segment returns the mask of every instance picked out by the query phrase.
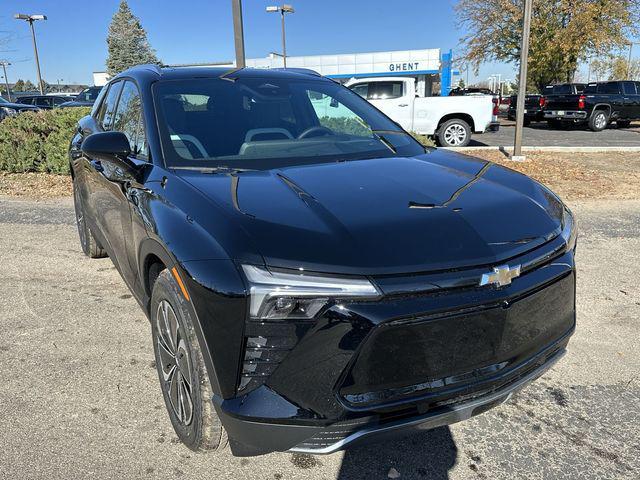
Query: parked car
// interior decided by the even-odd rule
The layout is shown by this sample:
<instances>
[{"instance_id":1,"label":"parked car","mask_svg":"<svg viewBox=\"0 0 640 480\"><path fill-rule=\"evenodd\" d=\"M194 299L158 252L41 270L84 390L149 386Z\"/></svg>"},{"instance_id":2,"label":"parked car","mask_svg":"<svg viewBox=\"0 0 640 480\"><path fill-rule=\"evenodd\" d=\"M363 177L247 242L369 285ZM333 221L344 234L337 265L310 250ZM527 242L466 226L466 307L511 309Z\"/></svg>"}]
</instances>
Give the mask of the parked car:
<instances>
[{"instance_id":1,"label":"parked car","mask_svg":"<svg viewBox=\"0 0 640 480\"><path fill-rule=\"evenodd\" d=\"M93 86L86 89L81 92L72 100L61 104L60 107L64 108L73 107L92 106L97 98L102 88L102 87Z\"/></svg>"},{"instance_id":2,"label":"parked car","mask_svg":"<svg viewBox=\"0 0 640 480\"><path fill-rule=\"evenodd\" d=\"M346 86L366 99L400 125L405 130L428 136L434 136L439 145L449 147L461 147L469 144L472 133L481 134L487 131L495 131L499 130L498 111L499 106L497 98L485 95L434 97L417 97L415 79L410 77L380 77L378 78L362 78L348 82Z\"/></svg>"},{"instance_id":3,"label":"parked car","mask_svg":"<svg viewBox=\"0 0 640 480\"><path fill-rule=\"evenodd\" d=\"M611 122L615 121L619 127L624 128L628 127L632 120L640 119L640 82L628 81L612 81L604 82L589 83L583 93L557 94L546 95L545 114L545 119L556 126L568 123L587 124L591 130L598 132L604 130Z\"/></svg>"},{"instance_id":4,"label":"parked car","mask_svg":"<svg viewBox=\"0 0 640 480\"><path fill-rule=\"evenodd\" d=\"M139 67L120 73L107 84L89 116L82 118L69 148L76 216L82 250L90 257L109 256L150 321L158 375L169 417L180 441L193 450L219 449L231 440L233 454L247 455L276 451L330 453L365 441L461 421L497 405L552 366L562 355L575 326L575 228L572 214L557 196L531 178L491 162L437 149L425 149L397 124L352 91L322 76L298 70Z\"/></svg>"},{"instance_id":5,"label":"parked car","mask_svg":"<svg viewBox=\"0 0 640 480\"><path fill-rule=\"evenodd\" d=\"M461 88L457 87L450 90L449 96L455 96L478 95L494 95L494 92L487 88L475 87Z\"/></svg>"},{"instance_id":6,"label":"parked car","mask_svg":"<svg viewBox=\"0 0 640 480\"><path fill-rule=\"evenodd\" d=\"M529 125L532 121L536 122L544 120L544 114L543 110L544 104L544 98L542 95L534 94L529 94L525 96L524 125ZM518 99L518 95L512 95L509 104L507 115L508 120L516 121L516 116Z\"/></svg>"},{"instance_id":7,"label":"parked car","mask_svg":"<svg viewBox=\"0 0 640 480\"><path fill-rule=\"evenodd\" d=\"M35 111L40 109L34 106L17 103L10 102L0 96L0 121L7 117L14 116L18 114L25 111Z\"/></svg>"},{"instance_id":8,"label":"parked car","mask_svg":"<svg viewBox=\"0 0 640 480\"><path fill-rule=\"evenodd\" d=\"M70 98L65 96L43 95L33 95L31 96L27 96L19 97L17 100L18 103L29 105L34 105L42 109L52 109L58 107L62 104L70 101Z\"/></svg>"}]
</instances>

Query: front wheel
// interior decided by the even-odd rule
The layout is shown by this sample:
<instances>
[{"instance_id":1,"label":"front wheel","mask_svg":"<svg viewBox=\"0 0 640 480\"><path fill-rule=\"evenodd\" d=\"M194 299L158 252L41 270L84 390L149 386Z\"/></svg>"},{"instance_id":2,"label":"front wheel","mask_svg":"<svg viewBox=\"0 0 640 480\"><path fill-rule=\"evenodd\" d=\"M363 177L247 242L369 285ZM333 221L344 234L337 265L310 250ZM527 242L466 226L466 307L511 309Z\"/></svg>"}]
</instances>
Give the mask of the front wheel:
<instances>
[{"instance_id":1,"label":"front wheel","mask_svg":"<svg viewBox=\"0 0 640 480\"><path fill-rule=\"evenodd\" d=\"M194 329L194 322L188 305L176 281L166 268L159 275L154 283L151 302L151 322L156 364L165 404L173 427L180 440L193 451L222 450L227 446L227 435L212 405L212 391L203 357Z\"/></svg>"},{"instance_id":2,"label":"front wheel","mask_svg":"<svg viewBox=\"0 0 640 480\"><path fill-rule=\"evenodd\" d=\"M458 119L451 119L442 124L437 134L438 145L445 147L463 147L468 145L471 139L471 130L469 125L464 120Z\"/></svg>"},{"instance_id":3,"label":"front wheel","mask_svg":"<svg viewBox=\"0 0 640 480\"><path fill-rule=\"evenodd\" d=\"M607 113L603 110L598 110L592 115L589 121L589 127L592 131L597 132L603 131L607 127L608 123L608 117Z\"/></svg>"}]
</instances>

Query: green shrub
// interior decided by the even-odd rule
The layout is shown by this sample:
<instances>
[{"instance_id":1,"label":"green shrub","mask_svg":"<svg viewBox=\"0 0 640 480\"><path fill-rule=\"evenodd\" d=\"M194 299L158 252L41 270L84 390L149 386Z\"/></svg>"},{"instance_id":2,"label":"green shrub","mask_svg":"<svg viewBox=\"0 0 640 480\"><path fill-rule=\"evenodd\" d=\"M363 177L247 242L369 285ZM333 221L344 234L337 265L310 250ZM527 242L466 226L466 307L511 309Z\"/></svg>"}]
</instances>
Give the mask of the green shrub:
<instances>
[{"instance_id":1,"label":"green shrub","mask_svg":"<svg viewBox=\"0 0 640 480\"><path fill-rule=\"evenodd\" d=\"M426 135L419 134L413 131L409 133L420 143L424 146L427 147L435 147L436 145L433 139L430 137Z\"/></svg>"},{"instance_id":2,"label":"green shrub","mask_svg":"<svg viewBox=\"0 0 640 480\"><path fill-rule=\"evenodd\" d=\"M68 155L68 148L76 127L78 120L90 112L89 107L47 110L34 112L25 112L13 117L6 118L0 122L0 171L5 171L17 173L28 172L41 172L59 174L69 174Z\"/></svg>"}]
</instances>

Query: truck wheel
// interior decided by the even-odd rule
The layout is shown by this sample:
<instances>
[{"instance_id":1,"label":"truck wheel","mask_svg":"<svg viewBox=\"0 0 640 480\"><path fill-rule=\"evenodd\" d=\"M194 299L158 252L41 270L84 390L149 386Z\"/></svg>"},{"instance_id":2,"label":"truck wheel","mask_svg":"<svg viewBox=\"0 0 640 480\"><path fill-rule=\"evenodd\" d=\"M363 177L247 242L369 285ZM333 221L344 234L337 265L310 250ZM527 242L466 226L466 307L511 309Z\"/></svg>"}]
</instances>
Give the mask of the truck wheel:
<instances>
[{"instance_id":1,"label":"truck wheel","mask_svg":"<svg viewBox=\"0 0 640 480\"><path fill-rule=\"evenodd\" d=\"M608 116L605 110L597 110L591 117L589 121L589 127L592 131L597 132L603 131L607 127L608 123Z\"/></svg>"},{"instance_id":2,"label":"truck wheel","mask_svg":"<svg viewBox=\"0 0 640 480\"><path fill-rule=\"evenodd\" d=\"M616 123L618 128L627 128L630 126L631 122L632 121L626 120L617 120Z\"/></svg>"},{"instance_id":3,"label":"truck wheel","mask_svg":"<svg viewBox=\"0 0 640 480\"><path fill-rule=\"evenodd\" d=\"M154 283L151 301L151 328L153 337L155 360L164 399L171 422L178 437L184 445L194 451L221 450L228 446L227 435L212 404L212 391L203 357L194 329L193 320L187 303L176 281L172 276L169 270L165 269L159 275Z\"/></svg>"},{"instance_id":4,"label":"truck wheel","mask_svg":"<svg viewBox=\"0 0 640 480\"><path fill-rule=\"evenodd\" d=\"M464 120L458 119L450 119L441 125L437 135L438 145L445 147L463 147L469 144L471 137L471 131L469 125Z\"/></svg>"}]
</instances>

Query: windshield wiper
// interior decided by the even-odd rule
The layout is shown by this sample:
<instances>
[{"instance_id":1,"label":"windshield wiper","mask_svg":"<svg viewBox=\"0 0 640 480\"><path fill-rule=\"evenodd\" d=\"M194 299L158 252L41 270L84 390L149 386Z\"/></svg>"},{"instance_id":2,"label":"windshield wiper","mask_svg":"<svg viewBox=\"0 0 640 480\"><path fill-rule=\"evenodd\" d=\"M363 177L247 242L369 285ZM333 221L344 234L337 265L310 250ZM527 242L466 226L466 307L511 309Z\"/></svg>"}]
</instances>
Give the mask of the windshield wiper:
<instances>
[{"instance_id":1,"label":"windshield wiper","mask_svg":"<svg viewBox=\"0 0 640 480\"><path fill-rule=\"evenodd\" d=\"M208 174L215 174L219 173L226 174L231 174L247 172L258 171L257 169L240 168L225 166L207 167L185 166L175 166L171 168L178 170L193 170Z\"/></svg>"},{"instance_id":2,"label":"windshield wiper","mask_svg":"<svg viewBox=\"0 0 640 480\"><path fill-rule=\"evenodd\" d=\"M380 133L385 133L385 131L372 131L376 138L391 151L394 155L397 154L397 149Z\"/></svg>"}]
</instances>

